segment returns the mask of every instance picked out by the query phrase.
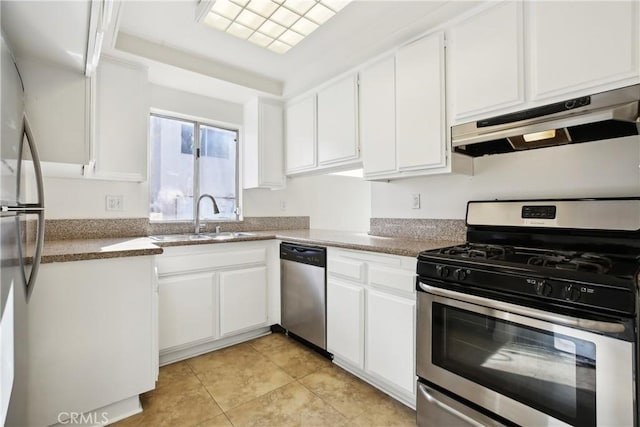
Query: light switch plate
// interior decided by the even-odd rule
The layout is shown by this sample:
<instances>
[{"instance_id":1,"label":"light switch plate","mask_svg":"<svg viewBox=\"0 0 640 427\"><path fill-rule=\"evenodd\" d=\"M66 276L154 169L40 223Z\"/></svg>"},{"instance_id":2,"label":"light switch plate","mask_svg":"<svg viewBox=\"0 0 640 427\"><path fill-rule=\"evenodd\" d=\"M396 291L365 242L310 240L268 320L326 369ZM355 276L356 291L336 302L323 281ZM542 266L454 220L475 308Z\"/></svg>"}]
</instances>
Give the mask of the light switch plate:
<instances>
[{"instance_id":1,"label":"light switch plate","mask_svg":"<svg viewBox=\"0 0 640 427\"><path fill-rule=\"evenodd\" d=\"M124 210L123 205L123 196L121 195L107 195L106 198L106 210L109 211L122 211Z\"/></svg>"},{"instance_id":2,"label":"light switch plate","mask_svg":"<svg viewBox=\"0 0 640 427\"><path fill-rule=\"evenodd\" d=\"M414 194L412 194L412 209L420 209L421 205L420 198L420 194L418 193Z\"/></svg>"}]
</instances>

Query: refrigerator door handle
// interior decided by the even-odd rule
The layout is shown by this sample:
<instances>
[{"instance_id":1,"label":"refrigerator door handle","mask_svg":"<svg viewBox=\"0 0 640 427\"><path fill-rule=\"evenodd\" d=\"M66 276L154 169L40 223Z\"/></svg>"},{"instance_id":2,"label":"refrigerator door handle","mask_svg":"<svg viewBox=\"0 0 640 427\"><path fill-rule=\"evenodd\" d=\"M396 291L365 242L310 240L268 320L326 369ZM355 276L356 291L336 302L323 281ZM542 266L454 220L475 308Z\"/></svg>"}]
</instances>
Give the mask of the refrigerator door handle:
<instances>
[{"instance_id":1,"label":"refrigerator door handle","mask_svg":"<svg viewBox=\"0 0 640 427\"><path fill-rule=\"evenodd\" d=\"M26 282L26 297L28 302L33 291L40 266L44 242L45 223L44 210L44 188L42 171L39 157L30 124L26 115L23 115L23 123L24 131L31 154L36 179L37 191L37 204L27 204L23 205L26 211L32 212L38 215L38 219L36 239L31 271L28 279Z\"/></svg>"},{"instance_id":2,"label":"refrigerator door handle","mask_svg":"<svg viewBox=\"0 0 640 427\"><path fill-rule=\"evenodd\" d=\"M37 213L38 217L38 221L36 236L36 241L31 270L28 280L26 282L26 299L28 303L34 288L41 262L43 246L44 244L44 212L42 211Z\"/></svg>"},{"instance_id":3,"label":"refrigerator door handle","mask_svg":"<svg viewBox=\"0 0 640 427\"><path fill-rule=\"evenodd\" d=\"M24 135L26 135L27 142L30 150L36 179L37 189L37 203L32 205L28 205L24 207L44 209L44 188L42 171L39 157L36 146L28 119L26 115L23 115L23 119Z\"/></svg>"}]
</instances>

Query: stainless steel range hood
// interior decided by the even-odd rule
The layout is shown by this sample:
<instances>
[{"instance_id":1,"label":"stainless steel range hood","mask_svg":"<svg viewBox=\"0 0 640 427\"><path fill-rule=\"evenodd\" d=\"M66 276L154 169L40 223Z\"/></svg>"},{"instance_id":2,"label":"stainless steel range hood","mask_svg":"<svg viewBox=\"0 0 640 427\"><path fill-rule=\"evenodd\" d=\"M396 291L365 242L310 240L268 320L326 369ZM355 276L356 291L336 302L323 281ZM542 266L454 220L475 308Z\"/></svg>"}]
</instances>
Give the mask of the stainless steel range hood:
<instances>
[{"instance_id":1,"label":"stainless steel range hood","mask_svg":"<svg viewBox=\"0 0 640 427\"><path fill-rule=\"evenodd\" d=\"M591 95L479 121L453 126L451 130L453 151L475 157L530 149L608 139L640 134L640 84L623 88Z\"/></svg>"}]
</instances>

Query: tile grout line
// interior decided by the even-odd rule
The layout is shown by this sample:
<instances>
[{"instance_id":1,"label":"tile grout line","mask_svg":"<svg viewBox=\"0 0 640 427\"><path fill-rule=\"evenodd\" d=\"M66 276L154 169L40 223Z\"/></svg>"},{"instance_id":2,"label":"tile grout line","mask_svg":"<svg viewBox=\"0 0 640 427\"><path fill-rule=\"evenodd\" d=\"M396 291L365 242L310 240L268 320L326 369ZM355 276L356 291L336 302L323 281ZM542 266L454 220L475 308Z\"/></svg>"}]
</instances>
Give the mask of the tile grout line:
<instances>
[{"instance_id":1,"label":"tile grout line","mask_svg":"<svg viewBox=\"0 0 640 427\"><path fill-rule=\"evenodd\" d=\"M322 402L326 404L333 409L345 419L345 420L350 421L364 414L367 410L363 410L363 412L353 417L349 417L344 414L321 396L305 385L304 383L300 382L300 380L316 373L323 369L328 369L326 368L322 368L318 370L296 380L302 387L306 389L321 400ZM332 364L333 366L333 361Z\"/></svg>"}]
</instances>

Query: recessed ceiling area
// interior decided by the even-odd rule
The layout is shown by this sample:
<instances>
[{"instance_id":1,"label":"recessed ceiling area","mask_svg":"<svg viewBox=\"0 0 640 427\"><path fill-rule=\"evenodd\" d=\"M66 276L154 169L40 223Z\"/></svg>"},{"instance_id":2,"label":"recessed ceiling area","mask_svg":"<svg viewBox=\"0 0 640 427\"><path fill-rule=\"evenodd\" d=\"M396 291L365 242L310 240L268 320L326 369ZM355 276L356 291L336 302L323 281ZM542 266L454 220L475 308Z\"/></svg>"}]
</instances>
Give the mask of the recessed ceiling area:
<instances>
[{"instance_id":1,"label":"recessed ceiling area","mask_svg":"<svg viewBox=\"0 0 640 427\"><path fill-rule=\"evenodd\" d=\"M148 64L151 82L181 89L180 82L166 82L170 77L182 74L181 69L190 74L197 73L214 82L207 86L216 93L198 93L241 103L241 96L235 99L223 98L219 92L233 93L234 87L245 87L244 94L256 92L285 97L294 96L395 47L477 5L475 1L367 1L357 0L350 3L342 10L283 55L275 53L236 37L213 29L202 22L196 22L197 1L125 1L122 5L115 47L105 46L105 52L116 55L123 54L131 58L137 57ZM140 43L148 43L144 49L134 52L118 39L121 34ZM252 86L241 83L242 78L267 83L266 87L271 88L282 85L281 94L276 90L265 90L258 84ZM177 52L184 62L190 55L198 61L186 61L193 65L185 69L169 52ZM151 57L147 52L159 52L164 48L162 57ZM193 85L186 83L183 90L194 91ZM159 70L166 67L173 68L169 72ZM153 76L162 76L155 81Z\"/></svg>"},{"instance_id":2,"label":"recessed ceiling area","mask_svg":"<svg viewBox=\"0 0 640 427\"><path fill-rule=\"evenodd\" d=\"M442 0L414 1L378 1L354 0L284 54L280 54L212 28L203 23L206 13L197 19L198 9L206 2L209 8L215 3L211 0L196 1L124 0L116 3L110 31L106 33L102 53L140 63L148 67L150 83L242 104L255 95L291 98L405 43L479 4L475 1ZM82 72L86 54L90 1L27 1L1 0L3 26L17 55L33 55ZM317 1L336 2L341 0L299 0L317 4ZM249 5L251 0L235 0ZM290 0L271 0L279 4Z\"/></svg>"}]
</instances>

